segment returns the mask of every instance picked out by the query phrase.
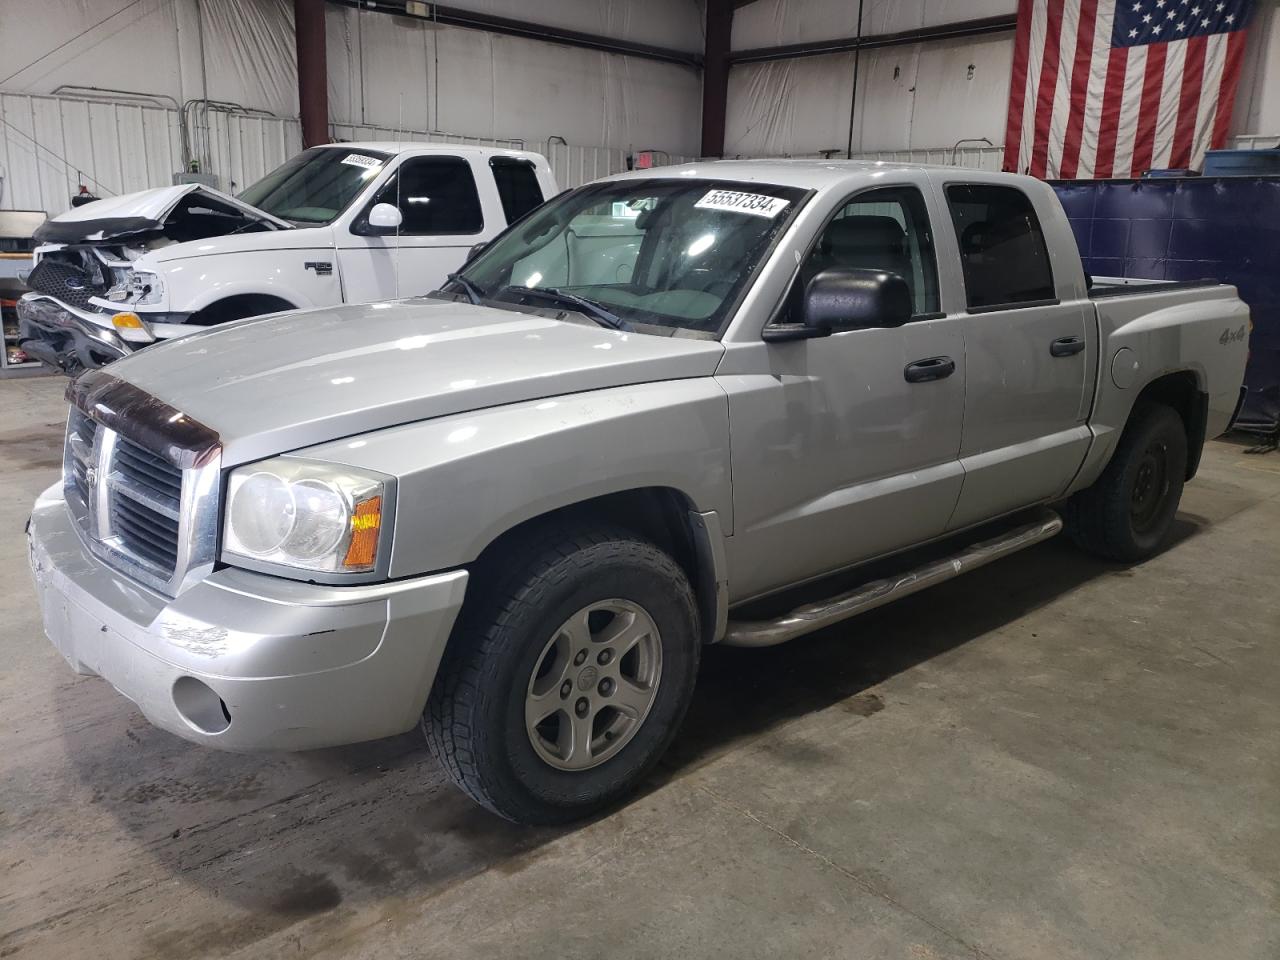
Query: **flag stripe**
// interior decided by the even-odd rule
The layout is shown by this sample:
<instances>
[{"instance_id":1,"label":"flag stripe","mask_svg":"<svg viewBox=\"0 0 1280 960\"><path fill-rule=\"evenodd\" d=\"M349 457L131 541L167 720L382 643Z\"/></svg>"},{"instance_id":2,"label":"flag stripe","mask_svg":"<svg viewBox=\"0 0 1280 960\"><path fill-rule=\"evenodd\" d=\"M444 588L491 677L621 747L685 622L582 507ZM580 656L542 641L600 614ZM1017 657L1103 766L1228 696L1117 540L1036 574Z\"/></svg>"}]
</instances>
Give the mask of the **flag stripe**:
<instances>
[{"instance_id":1,"label":"flag stripe","mask_svg":"<svg viewBox=\"0 0 1280 960\"><path fill-rule=\"evenodd\" d=\"M1007 121L1003 169L1007 172L1019 171L1020 167L1018 154L1021 138L1028 69L1028 58L1030 43L1030 24L1033 0L1020 0L1017 13L1018 23L1028 25L1027 29L1018 28L1016 35L1010 90L1010 101Z\"/></svg>"},{"instance_id":2,"label":"flag stripe","mask_svg":"<svg viewBox=\"0 0 1280 960\"><path fill-rule=\"evenodd\" d=\"M1177 120L1169 166L1176 169L1184 169L1189 166L1201 94L1208 37L1196 37L1187 41L1187 48L1179 99Z\"/></svg>"},{"instance_id":3,"label":"flag stripe","mask_svg":"<svg viewBox=\"0 0 1280 960\"><path fill-rule=\"evenodd\" d=\"M1045 177L1058 178L1067 128L1071 113L1071 87L1074 64L1075 39L1078 34L1082 0L1065 0L1060 30L1059 61L1048 134Z\"/></svg>"},{"instance_id":4,"label":"flag stripe","mask_svg":"<svg viewBox=\"0 0 1280 960\"><path fill-rule=\"evenodd\" d=\"M1227 35L1218 34L1208 38L1208 43L1204 75L1204 90L1198 111L1196 133L1191 164L1195 168L1199 168L1203 162L1204 155L1209 146L1212 131L1216 116L1219 94L1222 82L1227 46Z\"/></svg>"},{"instance_id":5,"label":"flag stripe","mask_svg":"<svg viewBox=\"0 0 1280 960\"><path fill-rule=\"evenodd\" d=\"M1240 30L1229 34L1222 82L1211 141L1211 149L1221 149L1225 144L1228 135L1244 50L1245 32Z\"/></svg>"},{"instance_id":6,"label":"flag stripe","mask_svg":"<svg viewBox=\"0 0 1280 960\"><path fill-rule=\"evenodd\" d=\"M1137 116L1137 124L1129 176L1138 176L1150 167L1154 144L1154 138L1159 112L1161 94L1164 84L1164 69L1167 52L1167 44L1152 44L1147 49L1146 65L1142 83L1140 104Z\"/></svg>"},{"instance_id":7,"label":"flag stripe","mask_svg":"<svg viewBox=\"0 0 1280 960\"><path fill-rule=\"evenodd\" d=\"M1153 150L1149 165L1150 169L1169 169L1178 112L1181 89L1181 79L1184 68L1187 48L1187 41L1165 43L1166 57L1161 83L1160 99L1155 131L1153 135ZM1146 171L1136 171L1135 177Z\"/></svg>"},{"instance_id":8,"label":"flag stripe","mask_svg":"<svg viewBox=\"0 0 1280 960\"><path fill-rule=\"evenodd\" d=\"M1075 56L1071 79L1070 114L1068 119L1059 174L1063 178L1074 178L1076 174L1085 119L1086 98L1090 82L1097 8L1097 0L1082 0L1081 4Z\"/></svg>"},{"instance_id":9,"label":"flag stripe","mask_svg":"<svg viewBox=\"0 0 1280 960\"><path fill-rule=\"evenodd\" d=\"M1059 50L1064 0L1048 0L1048 14L1042 64L1040 72L1036 104L1035 133L1030 166L1030 175L1042 178L1046 175L1049 127L1052 118L1053 102L1059 64Z\"/></svg>"},{"instance_id":10,"label":"flag stripe","mask_svg":"<svg viewBox=\"0 0 1280 960\"><path fill-rule=\"evenodd\" d=\"M1120 114L1125 86L1126 69L1129 47L1112 47L1109 55L1101 118L1097 156L1094 173L1097 178L1110 178L1113 174Z\"/></svg>"},{"instance_id":11,"label":"flag stripe","mask_svg":"<svg viewBox=\"0 0 1280 960\"><path fill-rule=\"evenodd\" d=\"M1110 2L1102 2L1098 7L1090 69L1089 82L1083 111L1084 121L1081 137L1079 163L1075 177L1092 178L1098 151L1099 137L1103 107L1115 8Z\"/></svg>"},{"instance_id":12,"label":"flag stripe","mask_svg":"<svg viewBox=\"0 0 1280 960\"><path fill-rule=\"evenodd\" d=\"M1113 175L1117 177L1130 177L1137 134L1137 123L1143 92L1150 47L1138 46L1129 51L1120 109Z\"/></svg>"}]
</instances>

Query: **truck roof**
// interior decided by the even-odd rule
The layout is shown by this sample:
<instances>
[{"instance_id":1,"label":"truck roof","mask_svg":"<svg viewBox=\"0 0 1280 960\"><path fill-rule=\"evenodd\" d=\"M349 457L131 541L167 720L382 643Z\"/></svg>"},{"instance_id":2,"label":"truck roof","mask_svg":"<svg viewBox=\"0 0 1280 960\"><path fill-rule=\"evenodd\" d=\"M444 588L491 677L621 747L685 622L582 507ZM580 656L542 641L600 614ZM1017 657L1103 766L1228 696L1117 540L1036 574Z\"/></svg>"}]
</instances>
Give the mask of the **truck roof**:
<instances>
[{"instance_id":1,"label":"truck roof","mask_svg":"<svg viewBox=\"0 0 1280 960\"><path fill-rule=\"evenodd\" d=\"M949 165L908 163L896 161L825 159L739 159L735 160L708 160L628 172L609 178L614 180L653 177L680 177L758 182L811 189L820 189L891 174L900 178L923 180L926 173L947 171L966 181L1018 182L1025 186L1024 180L1041 187L1040 181L1014 174L978 170Z\"/></svg>"},{"instance_id":2,"label":"truck roof","mask_svg":"<svg viewBox=\"0 0 1280 960\"><path fill-rule=\"evenodd\" d=\"M318 145L325 148L375 151L394 155L420 153L424 154L446 152L452 155L507 156L531 160L542 159L542 155L535 152L484 145L441 142L403 141L347 141Z\"/></svg>"}]
</instances>

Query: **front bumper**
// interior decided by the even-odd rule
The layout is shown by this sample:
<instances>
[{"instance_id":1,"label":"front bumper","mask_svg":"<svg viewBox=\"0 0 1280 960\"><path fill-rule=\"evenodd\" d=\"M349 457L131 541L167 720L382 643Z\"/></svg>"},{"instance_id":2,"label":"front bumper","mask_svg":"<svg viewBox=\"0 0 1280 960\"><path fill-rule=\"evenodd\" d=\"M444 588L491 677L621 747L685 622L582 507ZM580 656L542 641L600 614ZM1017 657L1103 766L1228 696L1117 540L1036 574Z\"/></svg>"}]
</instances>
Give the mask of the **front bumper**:
<instances>
[{"instance_id":1,"label":"front bumper","mask_svg":"<svg viewBox=\"0 0 1280 960\"><path fill-rule=\"evenodd\" d=\"M26 353L71 376L83 369L97 368L133 352L134 346L123 341L112 329L95 322L91 316L45 294L27 293L18 301L19 345Z\"/></svg>"},{"instance_id":2,"label":"front bumper","mask_svg":"<svg viewBox=\"0 0 1280 960\"><path fill-rule=\"evenodd\" d=\"M385 584L333 587L302 583L230 568L219 570L172 599L153 592L111 568L89 552L71 520L59 484L43 492L33 509L28 531L30 558L46 633L77 672L100 675L134 703L153 724L189 740L230 751L300 750L368 740L405 732L417 724L465 592L468 574L459 571Z\"/></svg>"}]
</instances>

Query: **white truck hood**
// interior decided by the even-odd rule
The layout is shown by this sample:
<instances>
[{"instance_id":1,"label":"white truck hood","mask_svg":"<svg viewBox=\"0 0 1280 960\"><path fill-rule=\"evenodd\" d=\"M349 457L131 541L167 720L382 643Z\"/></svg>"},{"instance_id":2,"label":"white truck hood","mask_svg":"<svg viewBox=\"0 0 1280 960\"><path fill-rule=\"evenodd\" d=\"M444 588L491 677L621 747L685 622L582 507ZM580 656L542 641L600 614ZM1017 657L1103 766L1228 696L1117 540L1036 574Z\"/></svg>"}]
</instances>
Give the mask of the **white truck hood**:
<instances>
[{"instance_id":1,"label":"white truck hood","mask_svg":"<svg viewBox=\"0 0 1280 960\"><path fill-rule=\"evenodd\" d=\"M72 209L45 222L33 234L37 242L60 244L116 240L161 229L169 216L184 198L196 193L215 206L225 206L250 218L284 229L293 228L291 224L212 188L197 183L151 189L98 200Z\"/></svg>"},{"instance_id":2,"label":"white truck hood","mask_svg":"<svg viewBox=\"0 0 1280 960\"><path fill-rule=\"evenodd\" d=\"M619 332L589 324L500 309L424 299L318 309L246 320L148 348L113 364L107 371L218 433L225 466L246 462L385 427L489 407L624 385L713 375L724 349L717 341Z\"/></svg>"}]
</instances>

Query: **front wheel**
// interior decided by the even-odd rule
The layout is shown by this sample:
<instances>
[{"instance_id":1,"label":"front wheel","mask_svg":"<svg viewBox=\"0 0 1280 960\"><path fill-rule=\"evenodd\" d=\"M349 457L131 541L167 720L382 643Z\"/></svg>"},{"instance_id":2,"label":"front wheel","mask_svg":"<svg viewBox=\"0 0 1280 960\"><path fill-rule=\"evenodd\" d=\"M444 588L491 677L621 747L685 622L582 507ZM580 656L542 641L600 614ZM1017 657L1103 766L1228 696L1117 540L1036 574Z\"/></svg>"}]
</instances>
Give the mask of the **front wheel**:
<instances>
[{"instance_id":1,"label":"front wheel","mask_svg":"<svg viewBox=\"0 0 1280 960\"><path fill-rule=\"evenodd\" d=\"M545 824L565 822L589 815L625 795L651 770L673 737L692 697L700 650L694 595L680 566L658 548L624 531L599 529L517 550L506 571L479 585L447 652L422 721L429 747L458 786L486 808L512 821Z\"/></svg>"},{"instance_id":2,"label":"front wheel","mask_svg":"<svg viewBox=\"0 0 1280 960\"><path fill-rule=\"evenodd\" d=\"M1183 490L1187 460L1187 433L1180 415L1168 406L1151 403L1135 409L1110 462L1094 485L1070 498L1065 514L1067 531L1077 545L1102 557L1127 562L1143 561L1158 552L1167 542Z\"/></svg>"}]
</instances>

